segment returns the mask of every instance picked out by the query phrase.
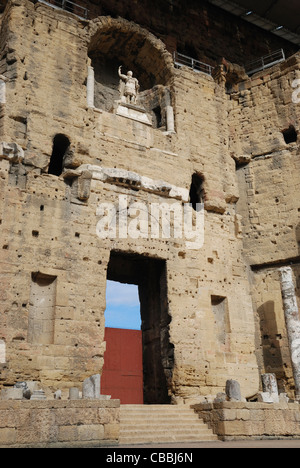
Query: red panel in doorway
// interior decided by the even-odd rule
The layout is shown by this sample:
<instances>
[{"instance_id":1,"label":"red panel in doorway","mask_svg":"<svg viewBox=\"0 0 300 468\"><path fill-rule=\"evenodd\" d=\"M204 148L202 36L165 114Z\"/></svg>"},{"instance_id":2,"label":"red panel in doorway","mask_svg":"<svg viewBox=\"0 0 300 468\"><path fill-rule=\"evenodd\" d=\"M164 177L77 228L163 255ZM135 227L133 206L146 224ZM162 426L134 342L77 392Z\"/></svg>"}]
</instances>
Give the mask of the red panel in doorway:
<instances>
[{"instance_id":1,"label":"red panel in doorway","mask_svg":"<svg viewBox=\"0 0 300 468\"><path fill-rule=\"evenodd\" d=\"M142 351L142 332L139 330L130 330L111 328L105 328L106 351L104 357L104 365L101 380L101 394L110 395L114 399L120 399L122 404L143 404L143 374Z\"/></svg>"}]
</instances>

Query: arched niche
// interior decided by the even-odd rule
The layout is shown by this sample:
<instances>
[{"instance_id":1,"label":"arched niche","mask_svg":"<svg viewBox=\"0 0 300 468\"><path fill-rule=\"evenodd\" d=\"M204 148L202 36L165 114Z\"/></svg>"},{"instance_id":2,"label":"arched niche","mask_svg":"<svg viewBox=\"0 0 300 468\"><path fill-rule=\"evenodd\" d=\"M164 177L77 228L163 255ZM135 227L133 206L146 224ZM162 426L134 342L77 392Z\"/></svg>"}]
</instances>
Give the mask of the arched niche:
<instances>
[{"instance_id":1,"label":"arched niche","mask_svg":"<svg viewBox=\"0 0 300 468\"><path fill-rule=\"evenodd\" d=\"M189 201L195 211L198 211L200 204L204 204L206 196L204 187L205 181L205 180L204 176L200 173L197 172L192 175L192 180L190 188L189 199Z\"/></svg>"},{"instance_id":2,"label":"arched niche","mask_svg":"<svg viewBox=\"0 0 300 468\"><path fill-rule=\"evenodd\" d=\"M52 152L48 170L48 173L53 175L60 176L63 170L64 160L70 147L70 141L68 137L63 134L56 134L53 139Z\"/></svg>"},{"instance_id":3,"label":"arched niche","mask_svg":"<svg viewBox=\"0 0 300 468\"><path fill-rule=\"evenodd\" d=\"M114 102L119 99L119 87L120 79L118 75L118 68L122 64L122 73L126 74L130 69L138 80L140 87L139 102L147 111L152 114L154 126L160 127L166 120L167 111L166 107L172 105L172 99L170 85L174 68L172 56L167 50L163 42L147 31L136 24L123 19L115 19L108 17L100 17L91 22L91 31L88 54L93 75L93 106L109 112L113 109Z\"/></svg>"}]
</instances>

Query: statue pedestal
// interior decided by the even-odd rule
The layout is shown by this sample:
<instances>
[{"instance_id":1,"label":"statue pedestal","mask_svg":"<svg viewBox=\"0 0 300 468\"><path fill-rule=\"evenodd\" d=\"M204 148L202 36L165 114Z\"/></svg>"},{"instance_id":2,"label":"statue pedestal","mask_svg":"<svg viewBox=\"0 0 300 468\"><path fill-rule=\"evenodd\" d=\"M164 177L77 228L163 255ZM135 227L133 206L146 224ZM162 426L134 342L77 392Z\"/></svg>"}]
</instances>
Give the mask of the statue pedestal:
<instances>
[{"instance_id":1,"label":"statue pedestal","mask_svg":"<svg viewBox=\"0 0 300 468\"><path fill-rule=\"evenodd\" d=\"M114 107L114 112L118 115L137 121L143 123L147 125L152 126L152 122L148 115L146 113L145 109L136 105L125 103L120 101L116 101Z\"/></svg>"}]
</instances>

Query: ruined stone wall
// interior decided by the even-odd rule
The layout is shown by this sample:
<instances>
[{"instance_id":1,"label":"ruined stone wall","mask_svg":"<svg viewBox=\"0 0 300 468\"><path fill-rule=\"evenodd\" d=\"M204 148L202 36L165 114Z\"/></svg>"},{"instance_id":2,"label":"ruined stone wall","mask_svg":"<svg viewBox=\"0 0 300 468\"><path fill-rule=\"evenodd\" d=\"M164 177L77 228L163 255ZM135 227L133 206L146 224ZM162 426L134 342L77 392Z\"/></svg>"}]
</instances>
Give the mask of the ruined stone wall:
<instances>
[{"instance_id":1,"label":"ruined stone wall","mask_svg":"<svg viewBox=\"0 0 300 468\"><path fill-rule=\"evenodd\" d=\"M278 403L272 404L260 403L224 402L210 404L210 403L195 405L194 410L213 430L218 435L221 440L239 440L252 438L253 440L268 438L279 439L299 437L299 405L296 403Z\"/></svg>"},{"instance_id":2,"label":"ruined stone wall","mask_svg":"<svg viewBox=\"0 0 300 468\"><path fill-rule=\"evenodd\" d=\"M105 402L87 400L83 401L1 401L0 406L0 448L69 448L98 447L102 445L117 445L119 437L119 400L112 400Z\"/></svg>"},{"instance_id":3,"label":"ruined stone wall","mask_svg":"<svg viewBox=\"0 0 300 468\"><path fill-rule=\"evenodd\" d=\"M81 4L88 7L91 19L101 15L109 15L115 18L119 16L141 25L156 35L165 43L170 52L176 50L206 63L214 65L224 56L230 61L242 65L260 57L268 54L283 47L288 56L296 52L297 47L246 22L204 1L188 0L184 4L179 0L174 1L147 0L142 3L128 0L121 0L115 1L107 0L93 1L87 2L82 1Z\"/></svg>"},{"instance_id":4,"label":"ruined stone wall","mask_svg":"<svg viewBox=\"0 0 300 468\"><path fill-rule=\"evenodd\" d=\"M163 84L170 89L175 117L176 133L168 134L145 125L99 109L86 108L86 84L90 45L103 26L109 27L106 19L88 24L41 4L23 2L11 2L5 13L8 33L4 34L7 54L2 56L2 71L8 78L3 141L18 143L15 157L3 155L1 163L2 226L1 339L6 344L6 357L1 369L1 385L11 385L20 380L37 380L52 389L74 386L88 376L101 371L105 352L104 323L106 273L111 250L156 257L167 262L167 301L170 315L169 342L174 348L174 363L168 381L168 392L174 398L190 398L222 391L228 378L238 376L244 394L250 396L258 390L258 373L254 350L254 323L247 268L242 258L242 242L238 217L235 210L238 193L233 160L230 155L227 121L229 98L210 77L172 68L170 59L160 42L145 36L156 55L158 70L169 70ZM103 202L117 202L120 195L127 196L130 203L138 201L148 205L154 202L187 202L192 175L199 171L204 177L205 201L205 238L203 248L195 250L186 249L185 239L99 239L96 234L97 208ZM54 135L63 134L69 139L71 151L62 178L48 173ZM127 21L109 20L112 29L118 26L126 36ZM146 34L131 24L130 33L134 47L136 34ZM46 292L49 302L46 310L39 308L41 296ZM133 178L141 176L149 178L136 187ZM38 289L40 279L46 282L47 288ZM50 333L41 331L44 325L50 327ZM143 65L143 56L137 59Z\"/></svg>"},{"instance_id":5,"label":"ruined stone wall","mask_svg":"<svg viewBox=\"0 0 300 468\"><path fill-rule=\"evenodd\" d=\"M257 352L259 367L267 372L275 373L283 389L294 390L281 294L279 270L279 266L293 264L295 286L298 297L299 269L299 222L298 218L299 196L299 120L300 106L296 103L294 82L299 76L299 55L297 54L284 63L257 74L240 86L240 91L231 95L231 147L233 156L237 162L237 178L240 189L240 196L237 206L238 213L242 216L244 251L245 258L253 270L252 278L254 307L257 312Z\"/></svg>"},{"instance_id":6,"label":"ruined stone wall","mask_svg":"<svg viewBox=\"0 0 300 468\"><path fill-rule=\"evenodd\" d=\"M244 89L237 95L232 97L232 149L235 157L242 157L252 159L249 164L238 168L237 172L243 194L238 205L244 220L244 234L245 252L251 265L260 265L265 263L278 262L288 258L293 258L299 256L298 243L298 210L299 198L298 194L299 178L299 138L289 143L285 142L283 132L293 126L296 134L299 134L299 121L300 105L293 102L293 94L295 90L291 85L299 76L298 68L300 59L298 53L285 63L263 73L257 74L251 81L244 83Z\"/></svg>"},{"instance_id":7,"label":"ruined stone wall","mask_svg":"<svg viewBox=\"0 0 300 468\"><path fill-rule=\"evenodd\" d=\"M37 380L53 390L76 386L86 377L102 371L105 349L104 334L105 288L111 251L161 259L166 265L165 300L169 317L167 345L165 323L161 329L162 357L173 347L174 357L165 365L169 397L173 399L193 399L223 391L227 378L239 379L243 396L251 397L259 390L259 361L261 357L255 325L252 287L254 280L249 266L274 261L269 244L259 245L252 223L255 210L264 210L270 218L269 199L264 195L261 206L247 172L263 177L259 165L273 163L274 177L288 180L291 169L289 163L297 148L283 145L281 130L291 118L283 118L273 139L269 137L269 120L273 119L274 105L278 116L282 116L288 91L278 100L273 87L279 85L284 68L268 81L249 81L247 89L230 95L212 77L173 67L172 58L163 42L141 26L119 18L98 17L88 22L42 4L23 0L9 3L3 14L1 72L7 79L1 140L7 144L1 146L1 296L0 341L2 348L0 385L12 385L19 380ZM192 176L196 173L202 176L204 197L204 242L201 248L189 249L184 238L159 239L142 236L135 238L100 238L96 230L100 217L98 208L101 203L112 203L117 207L121 196L130 204L138 202L147 208L153 203L177 203L181 207L188 202ZM146 92L158 84L169 95L175 118L175 132L170 132L87 105L87 81L93 53L100 51L130 67L135 61ZM48 173L55 135L63 135L70 143L61 176ZM297 255L290 230L277 248L285 247L283 258ZM274 138L282 159L280 166L288 169L279 173L278 157L266 158L265 153L274 150ZM250 156L256 156L247 167L236 170L235 161L248 160ZM275 179L269 179L269 167L264 166L266 183L272 193ZM290 80L295 75L295 57L286 70ZM262 239L269 236L269 225L261 220ZM286 233L284 208L282 210L281 232ZM267 128L268 135L262 137L262 128ZM294 215L294 200L289 202Z\"/></svg>"},{"instance_id":8,"label":"ruined stone wall","mask_svg":"<svg viewBox=\"0 0 300 468\"><path fill-rule=\"evenodd\" d=\"M257 322L257 353L259 366L262 370L262 373L267 372L276 374L279 390L282 392L291 392L294 387L290 353L288 343L288 339L281 296L280 279L278 268L265 268L255 273L254 277L253 292L253 297L257 314L256 318ZM299 268L295 271L298 273Z\"/></svg>"}]
</instances>

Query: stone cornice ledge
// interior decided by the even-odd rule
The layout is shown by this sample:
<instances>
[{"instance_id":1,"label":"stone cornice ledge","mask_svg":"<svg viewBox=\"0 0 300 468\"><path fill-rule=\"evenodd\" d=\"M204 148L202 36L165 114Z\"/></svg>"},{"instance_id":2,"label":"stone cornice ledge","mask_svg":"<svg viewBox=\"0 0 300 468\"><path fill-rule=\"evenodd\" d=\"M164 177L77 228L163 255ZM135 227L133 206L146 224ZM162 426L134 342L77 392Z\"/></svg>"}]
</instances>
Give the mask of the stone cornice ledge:
<instances>
[{"instance_id":1,"label":"stone cornice ledge","mask_svg":"<svg viewBox=\"0 0 300 468\"><path fill-rule=\"evenodd\" d=\"M65 178L79 177L84 171L90 172L93 180L98 180L107 183L150 192L169 198L173 198L187 203L189 199L189 190L187 189L170 184L162 180L155 180L138 174L134 172L119 168L109 168L96 165L85 164L74 170L66 170L62 176Z\"/></svg>"}]
</instances>

